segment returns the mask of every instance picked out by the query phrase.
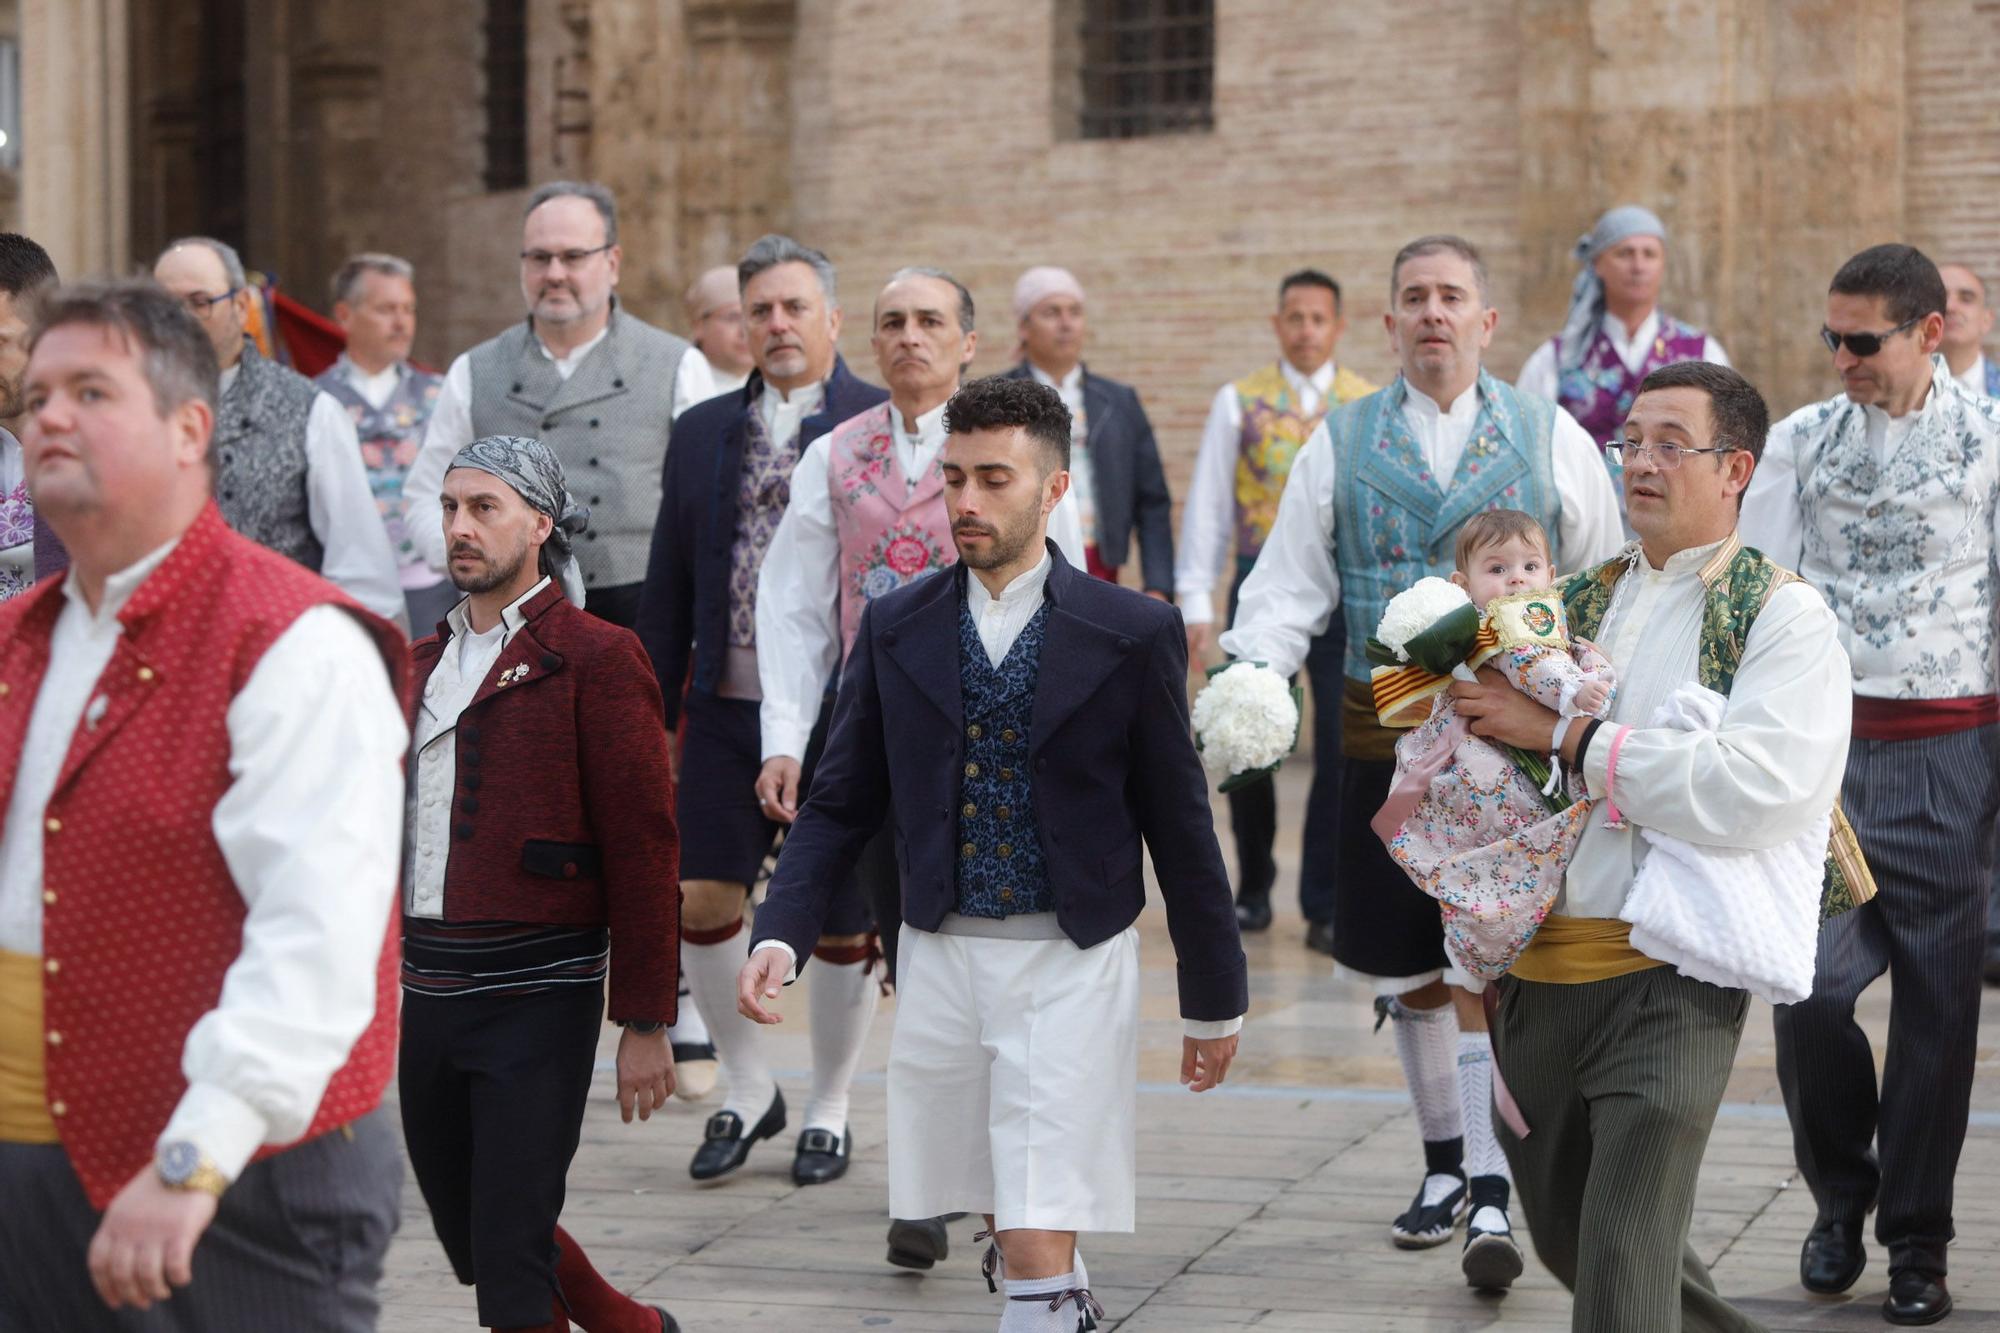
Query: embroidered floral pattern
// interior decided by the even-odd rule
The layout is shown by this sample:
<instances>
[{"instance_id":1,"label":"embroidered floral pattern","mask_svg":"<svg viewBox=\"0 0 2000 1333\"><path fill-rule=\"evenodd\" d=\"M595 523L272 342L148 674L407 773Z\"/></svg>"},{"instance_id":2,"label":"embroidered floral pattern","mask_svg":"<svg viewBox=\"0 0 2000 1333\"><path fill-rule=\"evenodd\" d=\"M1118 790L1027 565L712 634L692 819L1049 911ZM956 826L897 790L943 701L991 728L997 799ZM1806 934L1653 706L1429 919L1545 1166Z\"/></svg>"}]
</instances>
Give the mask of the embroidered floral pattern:
<instances>
[{"instance_id":1,"label":"embroidered floral pattern","mask_svg":"<svg viewBox=\"0 0 2000 1333\"><path fill-rule=\"evenodd\" d=\"M1601 325L1579 367L1560 374L1557 399L1601 446L1615 441L1643 380L1655 369L1676 362L1702 359L1706 349L1706 334L1662 313L1656 335L1637 371L1629 370Z\"/></svg>"},{"instance_id":2,"label":"embroidered floral pattern","mask_svg":"<svg viewBox=\"0 0 2000 1333\"><path fill-rule=\"evenodd\" d=\"M732 545L729 593L729 642L736 647L754 646L756 587L760 567L790 499L790 478L798 460L803 432L785 448L774 444L759 412L753 410L745 413L745 439L736 504L736 523Z\"/></svg>"},{"instance_id":3,"label":"embroidered floral pattern","mask_svg":"<svg viewBox=\"0 0 2000 1333\"><path fill-rule=\"evenodd\" d=\"M314 383L341 403L354 422L371 491L400 566L412 566L420 561L405 523L407 504L403 494L407 474L420 452L427 424L442 387L441 377L409 368L382 407L373 407L353 386L343 362L319 377Z\"/></svg>"}]
</instances>

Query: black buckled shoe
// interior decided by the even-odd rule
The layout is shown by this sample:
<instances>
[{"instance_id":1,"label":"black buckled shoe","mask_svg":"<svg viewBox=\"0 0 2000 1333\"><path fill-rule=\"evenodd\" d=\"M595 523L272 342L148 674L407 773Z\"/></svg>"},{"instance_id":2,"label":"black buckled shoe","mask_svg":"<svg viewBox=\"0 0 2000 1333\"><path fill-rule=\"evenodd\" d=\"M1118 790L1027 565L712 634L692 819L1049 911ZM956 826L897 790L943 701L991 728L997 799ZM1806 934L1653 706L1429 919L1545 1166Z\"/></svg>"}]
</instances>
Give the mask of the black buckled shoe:
<instances>
[{"instance_id":1,"label":"black buckled shoe","mask_svg":"<svg viewBox=\"0 0 2000 1333\"><path fill-rule=\"evenodd\" d=\"M651 1311L658 1315L661 1321L661 1333L682 1333L677 1321L663 1308L658 1306L650 1306Z\"/></svg>"},{"instance_id":2,"label":"black buckled shoe","mask_svg":"<svg viewBox=\"0 0 2000 1333\"><path fill-rule=\"evenodd\" d=\"M1889 1293L1883 1305L1883 1317L1891 1324L1909 1326L1929 1325L1941 1321L1952 1312L1953 1304L1942 1274L1934 1276L1920 1270L1906 1269L1891 1274Z\"/></svg>"},{"instance_id":3,"label":"black buckled shoe","mask_svg":"<svg viewBox=\"0 0 2000 1333\"><path fill-rule=\"evenodd\" d=\"M1267 894L1260 896L1243 895L1238 897L1235 908L1240 931L1261 932L1270 928L1273 918L1273 911Z\"/></svg>"},{"instance_id":4,"label":"black buckled shoe","mask_svg":"<svg viewBox=\"0 0 2000 1333\"><path fill-rule=\"evenodd\" d=\"M851 1145L851 1130L844 1127L840 1134L821 1128L809 1128L802 1132L797 1143L792 1171L793 1182L801 1186L828 1183L846 1174L849 1164Z\"/></svg>"},{"instance_id":5,"label":"black buckled shoe","mask_svg":"<svg viewBox=\"0 0 2000 1333\"><path fill-rule=\"evenodd\" d=\"M942 1217L917 1220L892 1220L888 1233L887 1263L901 1267L926 1271L949 1255L948 1233Z\"/></svg>"},{"instance_id":6,"label":"black buckled shoe","mask_svg":"<svg viewBox=\"0 0 2000 1333\"><path fill-rule=\"evenodd\" d=\"M782 1093L776 1091L771 1106L753 1128L746 1133L741 1116L726 1109L708 1118L704 1141L698 1148L690 1165L690 1175L698 1182L708 1182L723 1178L742 1167L754 1142L772 1138L783 1131L786 1125L786 1108Z\"/></svg>"},{"instance_id":7,"label":"black buckled shoe","mask_svg":"<svg viewBox=\"0 0 2000 1333\"><path fill-rule=\"evenodd\" d=\"M1866 1254L1862 1239L1863 1222L1840 1219L1825 1219L1816 1223L1803 1243L1800 1264L1800 1282L1805 1289L1818 1294L1831 1295L1844 1292L1854 1285L1865 1268Z\"/></svg>"},{"instance_id":8,"label":"black buckled shoe","mask_svg":"<svg viewBox=\"0 0 2000 1333\"><path fill-rule=\"evenodd\" d=\"M1407 1249L1430 1248L1444 1243L1454 1234L1457 1223L1468 1210L1468 1185L1465 1177L1435 1173L1426 1177L1410 1208L1393 1222L1391 1228L1392 1240L1397 1247ZM1454 1182L1448 1192L1441 1192L1445 1179ZM1440 1191L1434 1191L1431 1187L1433 1180L1440 1181Z\"/></svg>"},{"instance_id":9,"label":"black buckled shoe","mask_svg":"<svg viewBox=\"0 0 2000 1333\"><path fill-rule=\"evenodd\" d=\"M1305 939L1306 947L1310 950L1330 957L1333 953L1333 930L1331 922L1314 921L1310 924Z\"/></svg>"}]
</instances>

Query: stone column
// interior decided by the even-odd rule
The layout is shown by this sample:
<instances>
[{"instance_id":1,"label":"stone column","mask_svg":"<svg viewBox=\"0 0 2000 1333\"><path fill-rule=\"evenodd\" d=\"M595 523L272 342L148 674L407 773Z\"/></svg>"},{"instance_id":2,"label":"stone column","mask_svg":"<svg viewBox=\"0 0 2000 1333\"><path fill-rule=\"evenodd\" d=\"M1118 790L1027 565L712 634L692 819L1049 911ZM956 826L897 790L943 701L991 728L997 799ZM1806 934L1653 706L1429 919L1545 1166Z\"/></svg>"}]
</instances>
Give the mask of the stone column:
<instances>
[{"instance_id":1,"label":"stone column","mask_svg":"<svg viewBox=\"0 0 2000 1333\"><path fill-rule=\"evenodd\" d=\"M23 101L22 128L22 214L24 231L44 245L65 277L123 272L131 261L127 0L23 0L21 16Z\"/></svg>"},{"instance_id":2,"label":"stone column","mask_svg":"<svg viewBox=\"0 0 2000 1333\"><path fill-rule=\"evenodd\" d=\"M1904 4L1841 5L1799 0L1521 0L1521 310L1502 313L1530 325L1529 347L1558 330L1575 270L1570 247L1606 207L1637 202L1659 213L1670 231L1664 308L1714 332L1778 414L1838 390L1816 337L1827 283L1842 260L1867 244L1900 236L1904 226Z\"/></svg>"}]
</instances>

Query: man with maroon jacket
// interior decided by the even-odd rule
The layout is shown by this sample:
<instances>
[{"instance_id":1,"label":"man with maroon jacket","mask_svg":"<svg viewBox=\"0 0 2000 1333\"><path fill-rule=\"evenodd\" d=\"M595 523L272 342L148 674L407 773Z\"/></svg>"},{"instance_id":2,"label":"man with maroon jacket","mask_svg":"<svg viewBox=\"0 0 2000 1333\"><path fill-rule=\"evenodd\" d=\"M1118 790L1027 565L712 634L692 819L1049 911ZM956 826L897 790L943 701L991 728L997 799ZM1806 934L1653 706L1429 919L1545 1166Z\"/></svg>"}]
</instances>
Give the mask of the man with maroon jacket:
<instances>
[{"instance_id":1,"label":"man with maroon jacket","mask_svg":"<svg viewBox=\"0 0 2000 1333\"><path fill-rule=\"evenodd\" d=\"M438 1235L461 1283L476 1284L480 1323L494 1329L567 1331L572 1318L590 1333L674 1333L672 1317L626 1298L600 1277L575 1241L557 1225L590 1086L609 976L609 1016L623 1028L617 1055L618 1100L625 1119L647 1119L672 1093L675 1072L665 1027L675 1019L679 930L678 848L660 694L650 662L634 633L582 613L584 589L570 545L589 517L568 492L555 454L536 439L496 436L473 441L454 456L440 495L449 576L466 597L447 615L443 632L416 643L404 891L404 1033L398 1076L406 1144Z\"/></svg>"},{"instance_id":2,"label":"man with maroon jacket","mask_svg":"<svg viewBox=\"0 0 2000 1333\"><path fill-rule=\"evenodd\" d=\"M228 530L209 494L217 367L209 340L181 302L148 283L61 290L41 312L25 381L24 469L38 509L70 549L71 569L0 607L0 1213L0 1330L372 1330L384 1255L396 1223L402 1173L393 1127L377 1107L395 1058L396 1022L393 910L405 729L397 698L405 667L401 635L316 575Z\"/></svg>"}]
</instances>

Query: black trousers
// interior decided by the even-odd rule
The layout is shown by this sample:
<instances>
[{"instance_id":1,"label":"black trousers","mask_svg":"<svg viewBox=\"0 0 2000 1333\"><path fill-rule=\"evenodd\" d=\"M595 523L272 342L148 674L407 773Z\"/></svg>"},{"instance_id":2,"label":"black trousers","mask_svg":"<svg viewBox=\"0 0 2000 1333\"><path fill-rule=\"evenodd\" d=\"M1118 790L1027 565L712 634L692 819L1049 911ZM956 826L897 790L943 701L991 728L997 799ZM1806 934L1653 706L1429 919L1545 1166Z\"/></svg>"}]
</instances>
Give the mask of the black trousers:
<instances>
[{"instance_id":1,"label":"black trousers","mask_svg":"<svg viewBox=\"0 0 2000 1333\"><path fill-rule=\"evenodd\" d=\"M1944 1274L1953 1225L1954 1177L1968 1121L1981 1002L1986 906L1993 879L1995 810L2000 804L2000 724L1920 740L1852 742L1843 787L1843 803L1879 886L1876 899L1827 923L1821 932L1813 993L1807 1000L1775 1010L1777 1068L1793 1130L1796 1159L1823 1218L1861 1219L1871 1202L1877 1204L1876 1235L1889 1252L1890 1267ZM1853 1017L1859 995L1886 970L1893 980L1888 1044L1879 1091L1869 1039Z\"/></svg>"},{"instance_id":2,"label":"black trousers","mask_svg":"<svg viewBox=\"0 0 2000 1333\"><path fill-rule=\"evenodd\" d=\"M509 997L405 995L398 1082L408 1156L443 1247L461 1284L476 1285L479 1322L491 1328L547 1324L557 1295L555 1229L564 1205L566 1174L579 1142L603 1011L602 983L572 989Z\"/></svg>"},{"instance_id":3,"label":"black trousers","mask_svg":"<svg viewBox=\"0 0 2000 1333\"><path fill-rule=\"evenodd\" d=\"M587 588L585 595L585 611L599 618L625 628L631 628L635 623L644 583L636 582L622 585Z\"/></svg>"},{"instance_id":4,"label":"black trousers","mask_svg":"<svg viewBox=\"0 0 2000 1333\"><path fill-rule=\"evenodd\" d=\"M1314 708L1313 773L1306 806L1299 891L1301 912L1310 922L1331 922L1339 857L1342 755L1340 726L1346 644L1345 614L1337 610L1325 633L1312 641L1304 664ZM1238 788L1228 794L1230 820L1238 858L1238 895L1245 900L1267 899L1276 879L1274 851L1277 821L1275 782L1268 778ZM1230 618L1233 622L1237 596L1253 562L1241 561L1230 599Z\"/></svg>"},{"instance_id":5,"label":"black trousers","mask_svg":"<svg viewBox=\"0 0 2000 1333\"><path fill-rule=\"evenodd\" d=\"M192 1284L145 1311L107 1309L90 1282L86 1252L103 1216L91 1206L62 1145L0 1143L0 1333L270 1333L368 1333L377 1327L384 1257L399 1220L403 1166L389 1115L378 1109L340 1128L247 1166L222 1199L217 1214L194 1248Z\"/></svg>"}]
</instances>

